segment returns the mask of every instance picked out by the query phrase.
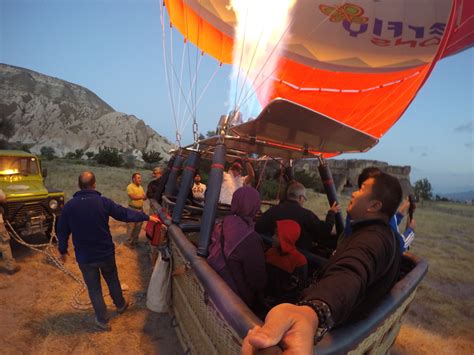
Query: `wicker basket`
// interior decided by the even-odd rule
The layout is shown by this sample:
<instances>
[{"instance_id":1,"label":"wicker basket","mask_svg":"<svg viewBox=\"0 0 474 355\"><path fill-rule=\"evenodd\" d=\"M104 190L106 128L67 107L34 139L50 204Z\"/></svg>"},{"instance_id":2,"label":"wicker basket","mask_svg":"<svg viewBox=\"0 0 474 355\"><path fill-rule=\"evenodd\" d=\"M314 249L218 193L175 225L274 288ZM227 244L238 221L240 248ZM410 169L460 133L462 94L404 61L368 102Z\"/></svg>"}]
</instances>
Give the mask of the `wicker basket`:
<instances>
[{"instance_id":1,"label":"wicker basket","mask_svg":"<svg viewBox=\"0 0 474 355\"><path fill-rule=\"evenodd\" d=\"M179 338L187 354L239 354L243 336L254 326L262 323L227 286L202 258L197 257L195 248L178 227L174 226L169 228L172 253L173 276L172 280L172 309ZM335 329L325 336L321 342L314 349L316 354L385 354L391 348L400 329L402 317L415 297L417 287L427 271L428 266L424 260L410 254L403 258L410 265L410 271L395 285L387 296L378 304L367 318L355 323Z\"/></svg>"},{"instance_id":2,"label":"wicker basket","mask_svg":"<svg viewBox=\"0 0 474 355\"><path fill-rule=\"evenodd\" d=\"M173 263L173 270L177 274L173 276L172 291L172 298L173 304L172 309L177 322L178 335L185 351L194 354L240 354L241 340L237 333L231 328L208 295L185 259L183 254L174 242L171 242Z\"/></svg>"}]
</instances>

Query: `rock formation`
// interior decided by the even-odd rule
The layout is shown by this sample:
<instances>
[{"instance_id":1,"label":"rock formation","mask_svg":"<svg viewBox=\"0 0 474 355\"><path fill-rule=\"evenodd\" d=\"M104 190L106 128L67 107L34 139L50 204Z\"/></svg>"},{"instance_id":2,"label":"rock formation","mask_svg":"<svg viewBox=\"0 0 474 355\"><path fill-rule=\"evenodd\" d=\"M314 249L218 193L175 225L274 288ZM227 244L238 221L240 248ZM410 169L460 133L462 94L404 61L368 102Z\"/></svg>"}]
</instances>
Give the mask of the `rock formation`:
<instances>
[{"instance_id":1,"label":"rock formation","mask_svg":"<svg viewBox=\"0 0 474 355\"><path fill-rule=\"evenodd\" d=\"M111 147L141 157L141 151L158 151L166 160L169 156L168 152L172 147L168 141L135 116L117 112L95 94L84 87L26 69L0 64L0 118L10 119L14 124L14 134L8 141L18 142L29 145L32 152L38 153L43 146L53 147L57 155L61 156L79 149L96 153L100 147Z\"/></svg>"},{"instance_id":2,"label":"rock formation","mask_svg":"<svg viewBox=\"0 0 474 355\"><path fill-rule=\"evenodd\" d=\"M340 160L332 159L327 161L332 173L334 182L338 193L349 193L356 189L358 177L364 168L372 166L378 167L383 171L392 175L398 178L402 186L403 191L405 195L413 193L413 188L410 181L411 166L392 166L385 162L370 160L357 160L353 159L345 160ZM318 160L314 159L308 159L310 160L300 161L295 165L295 169L302 169L312 174L319 179L319 174L317 168L318 164Z\"/></svg>"}]
</instances>

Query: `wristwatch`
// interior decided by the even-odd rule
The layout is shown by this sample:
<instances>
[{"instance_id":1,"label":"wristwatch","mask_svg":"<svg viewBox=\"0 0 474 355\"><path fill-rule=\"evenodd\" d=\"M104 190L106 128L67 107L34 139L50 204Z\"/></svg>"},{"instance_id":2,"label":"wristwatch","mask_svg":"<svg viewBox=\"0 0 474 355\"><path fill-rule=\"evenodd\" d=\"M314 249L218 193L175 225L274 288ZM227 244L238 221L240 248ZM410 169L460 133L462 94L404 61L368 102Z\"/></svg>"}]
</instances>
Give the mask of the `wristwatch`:
<instances>
[{"instance_id":1,"label":"wristwatch","mask_svg":"<svg viewBox=\"0 0 474 355\"><path fill-rule=\"evenodd\" d=\"M297 303L298 306L309 306L314 310L318 317L318 327L315 336L315 343L320 341L327 332L333 328L334 324L331 311L328 305L324 302L320 300L305 300Z\"/></svg>"}]
</instances>

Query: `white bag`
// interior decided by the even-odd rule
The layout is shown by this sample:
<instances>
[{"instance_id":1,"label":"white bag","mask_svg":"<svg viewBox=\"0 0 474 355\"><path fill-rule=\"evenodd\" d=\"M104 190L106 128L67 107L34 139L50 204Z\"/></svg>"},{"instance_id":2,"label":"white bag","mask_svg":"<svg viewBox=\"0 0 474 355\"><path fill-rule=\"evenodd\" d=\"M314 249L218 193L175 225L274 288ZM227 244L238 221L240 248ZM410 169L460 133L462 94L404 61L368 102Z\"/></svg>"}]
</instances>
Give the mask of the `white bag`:
<instances>
[{"instance_id":1,"label":"white bag","mask_svg":"<svg viewBox=\"0 0 474 355\"><path fill-rule=\"evenodd\" d=\"M152 311L161 313L163 312L167 312L171 303L171 259L165 260L162 259L162 252L160 252L154 267L148 288L146 307Z\"/></svg>"}]
</instances>

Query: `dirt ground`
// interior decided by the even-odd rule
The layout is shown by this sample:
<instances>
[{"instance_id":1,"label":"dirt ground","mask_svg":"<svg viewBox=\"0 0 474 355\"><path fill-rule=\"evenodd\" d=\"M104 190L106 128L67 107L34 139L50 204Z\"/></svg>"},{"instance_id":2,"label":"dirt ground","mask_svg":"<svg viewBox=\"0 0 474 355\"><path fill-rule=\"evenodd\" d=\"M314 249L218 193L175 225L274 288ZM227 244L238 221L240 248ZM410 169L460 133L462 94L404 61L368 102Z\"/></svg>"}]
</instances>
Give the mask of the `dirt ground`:
<instances>
[{"instance_id":1,"label":"dirt ground","mask_svg":"<svg viewBox=\"0 0 474 355\"><path fill-rule=\"evenodd\" d=\"M74 295L78 289L78 283L45 260L46 256L16 244L13 251L22 269L14 275L0 274L0 354L49 354L53 353L74 354L106 354L110 353L137 354L183 354L169 315L151 312L146 307L146 291L151 272L151 266L147 251L145 237L141 236L139 248L131 250L124 245L126 229L125 224L111 220L112 231L116 245L116 258L122 287L129 287L125 294L133 303L124 314L118 316L109 295L106 300L111 318L112 332L104 332L94 329L94 318L92 308L86 310L74 309L71 304ZM72 253L65 266L77 275L81 275ZM81 297L81 303L89 301L85 291Z\"/></svg>"}]
</instances>

